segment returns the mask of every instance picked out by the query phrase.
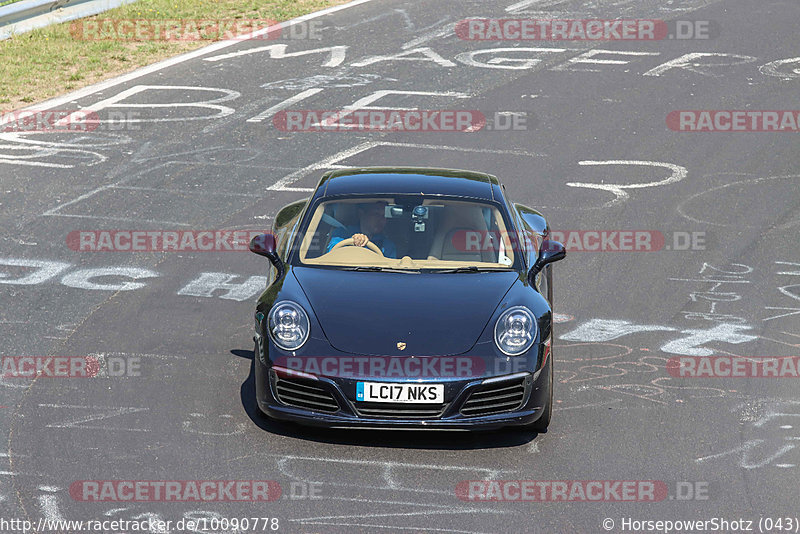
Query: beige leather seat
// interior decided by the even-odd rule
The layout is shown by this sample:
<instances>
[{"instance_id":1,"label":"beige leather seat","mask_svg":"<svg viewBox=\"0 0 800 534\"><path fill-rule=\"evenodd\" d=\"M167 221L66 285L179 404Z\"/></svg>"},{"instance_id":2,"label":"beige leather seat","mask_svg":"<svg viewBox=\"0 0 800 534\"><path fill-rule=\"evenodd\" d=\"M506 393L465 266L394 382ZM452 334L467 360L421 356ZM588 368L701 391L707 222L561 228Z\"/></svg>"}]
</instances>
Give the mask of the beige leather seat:
<instances>
[{"instance_id":1,"label":"beige leather seat","mask_svg":"<svg viewBox=\"0 0 800 534\"><path fill-rule=\"evenodd\" d=\"M333 217L342 224L346 226L351 226L359 224L358 207L358 203L348 202L339 202L334 208Z\"/></svg>"},{"instance_id":2,"label":"beige leather seat","mask_svg":"<svg viewBox=\"0 0 800 534\"><path fill-rule=\"evenodd\" d=\"M464 235L459 235L459 232L479 232L482 243L488 228L480 207L459 207L449 206L444 208L444 213L433 241L429 255L434 258L447 261L484 262L496 262L496 253L491 250L465 250L464 243Z\"/></svg>"}]
</instances>

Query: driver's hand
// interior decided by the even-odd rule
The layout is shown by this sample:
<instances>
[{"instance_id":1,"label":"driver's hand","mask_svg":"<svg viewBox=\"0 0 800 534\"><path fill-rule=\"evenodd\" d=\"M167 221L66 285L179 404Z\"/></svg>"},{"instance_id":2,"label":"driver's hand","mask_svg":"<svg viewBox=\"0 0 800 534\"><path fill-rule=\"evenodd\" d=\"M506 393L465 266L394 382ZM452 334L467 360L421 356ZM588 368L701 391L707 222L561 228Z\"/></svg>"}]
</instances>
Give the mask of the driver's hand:
<instances>
[{"instance_id":1,"label":"driver's hand","mask_svg":"<svg viewBox=\"0 0 800 534\"><path fill-rule=\"evenodd\" d=\"M353 234L352 238L354 242L354 245L360 247L364 247L369 240L369 239L364 233Z\"/></svg>"}]
</instances>

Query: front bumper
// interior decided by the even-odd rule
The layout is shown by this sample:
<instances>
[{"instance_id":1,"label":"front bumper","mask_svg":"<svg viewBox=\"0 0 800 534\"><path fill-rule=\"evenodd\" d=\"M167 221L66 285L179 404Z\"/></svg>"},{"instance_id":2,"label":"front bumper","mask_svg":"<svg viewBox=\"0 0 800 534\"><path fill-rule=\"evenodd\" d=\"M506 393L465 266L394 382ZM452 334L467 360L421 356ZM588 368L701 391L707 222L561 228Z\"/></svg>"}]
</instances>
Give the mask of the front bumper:
<instances>
[{"instance_id":1,"label":"front bumper","mask_svg":"<svg viewBox=\"0 0 800 534\"><path fill-rule=\"evenodd\" d=\"M536 372L528 371L488 378L452 379L435 382L445 384L445 403L437 405L429 405L368 403L355 401L356 382L361 381L377 381L372 378L367 379L288 376L257 361L256 383L258 406L268 417L314 426L335 427L399 428L420 429L488 429L510 426L526 425L535 422L543 413L550 395L549 367L552 363L549 358L544 367ZM320 409L309 409L306 402L298 402L298 391L313 402L319 401ZM396 379L384 382L404 382Z\"/></svg>"}]
</instances>

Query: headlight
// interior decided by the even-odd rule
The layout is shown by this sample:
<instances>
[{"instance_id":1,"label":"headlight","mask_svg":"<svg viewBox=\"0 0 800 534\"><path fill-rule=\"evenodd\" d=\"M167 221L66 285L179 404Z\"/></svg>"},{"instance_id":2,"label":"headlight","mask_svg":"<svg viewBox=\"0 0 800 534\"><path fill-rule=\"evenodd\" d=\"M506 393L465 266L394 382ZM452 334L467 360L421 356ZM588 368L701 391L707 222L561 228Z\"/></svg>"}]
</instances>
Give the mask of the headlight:
<instances>
[{"instance_id":1,"label":"headlight","mask_svg":"<svg viewBox=\"0 0 800 534\"><path fill-rule=\"evenodd\" d=\"M525 306L515 306L503 312L496 322L494 333L495 342L500 351L509 356L517 356L528 350L532 345L536 337L538 328L535 317Z\"/></svg>"},{"instance_id":2,"label":"headlight","mask_svg":"<svg viewBox=\"0 0 800 534\"><path fill-rule=\"evenodd\" d=\"M293 351L298 349L305 343L308 338L310 329L308 316L301 306L294 302L290 301L282 301L275 305L272 309L269 316L269 333L274 343L280 348L286 351Z\"/></svg>"}]
</instances>

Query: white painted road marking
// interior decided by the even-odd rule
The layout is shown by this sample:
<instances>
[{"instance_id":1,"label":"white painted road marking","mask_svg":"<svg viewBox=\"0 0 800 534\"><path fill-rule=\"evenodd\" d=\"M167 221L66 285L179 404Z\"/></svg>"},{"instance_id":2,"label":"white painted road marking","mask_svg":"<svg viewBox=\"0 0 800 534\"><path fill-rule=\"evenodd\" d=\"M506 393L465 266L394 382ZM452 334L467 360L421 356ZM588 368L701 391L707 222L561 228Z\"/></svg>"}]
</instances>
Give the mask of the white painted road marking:
<instances>
[{"instance_id":1,"label":"white painted road marking","mask_svg":"<svg viewBox=\"0 0 800 534\"><path fill-rule=\"evenodd\" d=\"M283 59L321 53L328 53L331 57L321 66L330 68L339 66L346 59L346 52L349 47L342 45L333 46L288 53L286 51L288 45L284 44L275 44L265 46L247 49L231 53L203 58L203 61L213 62L233 58L264 52L269 54L270 59Z\"/></svg>"},{"instance_id":2,"label":"white painted road marking","mask_svg":"<svg viewBox=\"0 0 800 534\"><path fill-rule=\"evenodd\" d=\"M80 99L119 85L205 55L220 50L241 44L245 35L241 35L229 40L218 42L188 53L177 56L142 68L121 76L104 81L47 101L27 107L19 111L51 109L63 105L68 104ZM310 20L329 15L333 13L373 1L374 0L353 0L345 4L328 8L283 22L258 31L245 34L255 38L282 29Z\"/></svg>"},{"instance_id":3,"label":"white painted road marking","mask_svg":"<svg viewBox=\"0 0 800 534\"><path fill-rule=\"evenodd\" d=\"M433 150L453 151L469 153L503 154L530 157L542 157L542 154L513 150L487 149L413 143L406 143L382 141L367 141L342 151L296 171L282 178L266 189L276 191L295 191L309 192L315 189L307 188L292 187L291 184L317 170L329 169L350 168L345 165L338 165L339 162L375 147L391 147Z\"/></svg>"},{"instance_id":4,"label":"white painted road marking","mask_svg":"<svg viewBox=\"0 0 800 534\"><path fill-rule=\"evenodd\" d=\"M688 172L686 168L676 164L652 161L632 160L612 160L602 161L584 160L577 163L582 166L597 166L620 165L644 166L665 168L671 171L671 175L663 180L653 182L630 184L615 184L597 183L569 182L565 184L570 187L577 187L595 189L607 191L615 195L615 198L603 205L603 208L608 207L628 199L629 195L626 190L663 186L681 181L687 176Z\"/></svg>"},{"instance_id":5,"label":"white painted road marking","mask_svg":"<svg viewBox=\"0 0 800 534\"><path fill-rule=\"evenodd\" d=\"M301 92L294 96L276 105L271 107L259 114L247 120L247 122L254 123L259 123L275 115L276 113L296 104L324 90L321 88L312 88Z\"/></svg>"}]
</instances>

